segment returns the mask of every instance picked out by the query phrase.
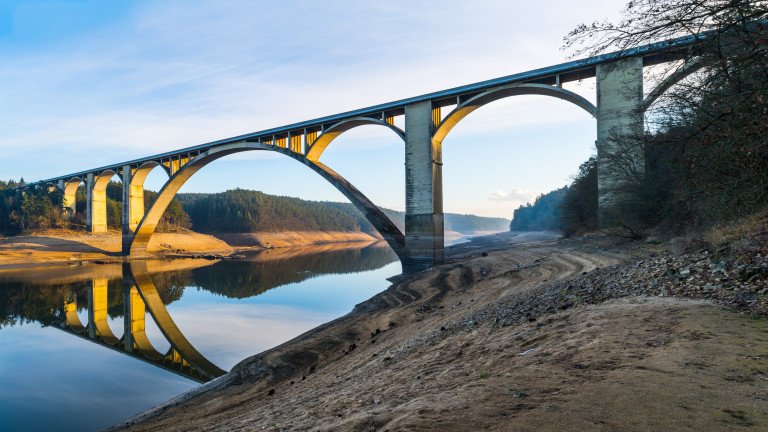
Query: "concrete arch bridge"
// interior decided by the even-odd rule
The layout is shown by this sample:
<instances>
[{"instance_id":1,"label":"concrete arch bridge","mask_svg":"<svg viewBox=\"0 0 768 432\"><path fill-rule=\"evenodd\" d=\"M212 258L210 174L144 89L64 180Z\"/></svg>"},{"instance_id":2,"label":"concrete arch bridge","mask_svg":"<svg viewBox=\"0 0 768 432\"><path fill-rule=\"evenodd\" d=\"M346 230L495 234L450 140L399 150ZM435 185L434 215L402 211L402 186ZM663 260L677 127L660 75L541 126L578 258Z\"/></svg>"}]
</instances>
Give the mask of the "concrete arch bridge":
<instances>
[{"instance_id":1,"label":"concrete arch bridge","mask_svg":"<svg viewBox=\"0 0 768 432\"><path fill-rule=\"evenodd\" d=\"M22 187L45 186L63 191L65 209L74 214L75 192L81 183L85 183L87 191L87 224L91 233L106 231L106 187L112 177L120 176L123 186L122 214L123 254L135 258L145 257L148 243L164 211L182 185L204 166L226 155L253 150L279 152L307 166L342 192L366 217L399 256L405 271L417 271L444 262L442 175L442 141L461 120L479 108L497 100L518 95L537 95L557 98L576 105L596 119L597 133L599 207L603 207L612 200L611 187L621 180L611 177L604 154L610 150L615 137L632 137L643 133L645 111L669 86L703 66L695 61L690 61L644 97L643 86L643 67L691 58L691 50L703 39L690 37L676 39L610 54L584 59L307 121L261 131L32 183ZM336 138L345 132L362 125L375 125L389 129L403 140L405 153L406 201L405 232L401 232L387 216L353 185L318 159ZM150 170L160 168L170 176L152 204L145 210L143 199L143 184ZM563 88L562 83L595 77L597 81L595 103ZM394 125L396 116L404 116L404 130ZM638 154L638 167L643 168L642 156Z\"/></svg>"}]
</instances>

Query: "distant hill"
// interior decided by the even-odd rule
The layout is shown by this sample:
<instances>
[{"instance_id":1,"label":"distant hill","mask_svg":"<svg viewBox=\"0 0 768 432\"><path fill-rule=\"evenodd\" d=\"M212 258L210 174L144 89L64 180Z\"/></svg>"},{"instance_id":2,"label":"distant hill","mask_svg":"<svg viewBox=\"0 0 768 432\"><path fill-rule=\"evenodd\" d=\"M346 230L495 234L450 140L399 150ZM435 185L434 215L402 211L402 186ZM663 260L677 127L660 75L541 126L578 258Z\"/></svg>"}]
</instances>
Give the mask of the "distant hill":
<instances>
[{"instance_id":1,"label":"distant hill","mask_svg":"<svg viewBox=\"0 0 768 432\"><path fill-rule=\"evenodd\" d=\"M360 225L357 218L326 203L310 201L294 198L272 196L256 191L236 189L220 193L204 195L197 193L195 197L183 196L180 200L188 213L194 229L201 232L248 232L265 231L269 232L288 231L360 231Z\"/></svg>"},{"instance_id":2,"label":"distant hill","mask_svg":"<svg viewBox=\"0 0 768 432\"><path fill-rule=\"evenodd\" d=\"M312 201L295 198L275 196L256 191L237 189L213 194L195 193L183 193L176 196L189 216L194 230L204 232L313 231L352 231L375 232L375 230L355 206L350 203ZM471 234L477 231L503 231L508 229L510 219L446 213L445 218L445 229L459 232L463 234ZM381 209L401 230L404 230L404 212L387 209Z\"/></svg>"}]
</instances>

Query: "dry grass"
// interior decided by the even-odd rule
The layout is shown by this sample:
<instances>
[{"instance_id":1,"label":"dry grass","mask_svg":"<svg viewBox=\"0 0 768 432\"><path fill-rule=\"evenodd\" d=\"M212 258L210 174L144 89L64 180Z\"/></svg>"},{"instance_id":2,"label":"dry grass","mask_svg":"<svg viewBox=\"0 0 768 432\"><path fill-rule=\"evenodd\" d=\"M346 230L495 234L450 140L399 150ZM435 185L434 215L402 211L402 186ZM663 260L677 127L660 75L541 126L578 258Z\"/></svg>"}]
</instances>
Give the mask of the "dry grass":
<instances>
[{"instance_id":1,"label":"dry grass","mask_svg":"<svg viewBox=\"0 0 768 432\"><path fill-rule=\"evenodd\" d=\"M734 221L721 224L711 228L705 231L698 236L698 243L713 252L720 251L726 248L738 247L739 245L750 242L754 238L768 233L768 207L747 217Z\"/></svg>"}]
</instances>

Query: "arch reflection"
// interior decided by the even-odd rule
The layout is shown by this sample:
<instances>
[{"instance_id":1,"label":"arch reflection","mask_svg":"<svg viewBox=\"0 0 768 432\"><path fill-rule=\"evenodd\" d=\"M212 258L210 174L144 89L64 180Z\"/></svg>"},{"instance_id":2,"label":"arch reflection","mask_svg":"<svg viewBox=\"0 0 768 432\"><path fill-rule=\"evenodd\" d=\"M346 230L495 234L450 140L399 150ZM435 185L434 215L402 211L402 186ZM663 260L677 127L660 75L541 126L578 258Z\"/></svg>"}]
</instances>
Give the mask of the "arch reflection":
<instances>
[{"instance_id":1,"label":"arch reflection","mask_svg":"<svg viewBox=\"0 0 768 432\"><path fill-rule=\"evenodd\" d=\"M205 382L226 372L207 359L188 341L165 306L182 298L188 286L231 299L250 298L281 287L325 275L365 272L381 268L398 259L384 241L364 244L331 244L255 251L236 259L222 261L202 259L180 259L168 261L137 261L129 263L89 264L74 266L0 271L0 330L18 324L36 322L46 327L55 328L108 349L124 354L198 382ZM158 349L158 340L150 339L147 334L147 316L151 316L170 348Z\"/></svg>"},{"instance_id":2,"label":"arch reflection","mask_svg":"<svg viewBox=\"0 0 768 432\"><path fill-rule=\"evenodd\" d=\"M123 337L117 338L108 325L108 281L104 279L92 279L87 293L89 322L83 326L77 315L78 293L71 292L64 304L60 328L66 332L157 366L198 382L205 382L227 373L198 352L186 338L170 316L151 278L145 260L122 264L122 277ZM166 352L159 352L150 342L145 332L147 311L171 346Z\"/></svg>"}]
</instances>

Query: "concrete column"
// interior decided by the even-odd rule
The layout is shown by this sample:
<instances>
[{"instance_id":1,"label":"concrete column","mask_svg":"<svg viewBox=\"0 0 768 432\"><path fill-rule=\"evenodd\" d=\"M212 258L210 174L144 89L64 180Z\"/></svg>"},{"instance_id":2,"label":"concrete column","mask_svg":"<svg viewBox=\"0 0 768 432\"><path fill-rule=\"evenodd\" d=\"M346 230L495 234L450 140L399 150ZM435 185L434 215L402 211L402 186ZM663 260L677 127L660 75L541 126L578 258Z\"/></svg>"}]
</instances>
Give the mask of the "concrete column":
<instances>
[{"instance_id":1,"label":"concrete column","mask_svg":"<svg viewBox=\"0 0 768 432\"><path fill-rule=\"evenodd\" d=\"M92 232L93 216L92 190L95 183L95 179L93 173L87 175L85 184L86 192L86 227L89 232Z\"/></svg>"},{"instance_id":2,"label":"concrete column","mask_svg":"<svg viewBox=\"0 0 768 432\"><path fill-rule=\"evenodd\" d=\"M122 230L123 236L122 247L124 255L129 253L130 243L136 230L144 215L144 194L143 183L146 173L135 178L130 165L124 165L123 170L122 182L123 188L122 213Z\"/></svg>"},{"instance_id":3,"label":"concrete column","mask_svg":"<svg viewBox=\"0 0 768 432\"><path fill-rule=\"evenodd\" d=\"M87 182L86 186L87 192L87 228L90 233L103 233L107 231L106 196L106 190L100 190L96 186L96 178L92 173L87 175Z\"/></svg>"},{"instance_id":4,"label":"concrete column","mask_svg":"<svg viewBox=\"0 0 768 432\"><path fill-rule=\"evenodd\" d=\"M600 225L611 224L613 217L610 210L627 181L626 176L627 160L632 165L628 166L641 174L644 170L644 152L641 146L633 145L637 138L641 137L644 131L644 119L642 110L643 92L642 58L637 57L606 64L597 64L597 139L596 143L598 160L598 216ZM620 149L628 158L623 159L622 166L616 163L616 159L610 156Z\"/></svg>"},{"instance_id":5,"label":"concrete column","mask_svg":"<svg viewBox=\"0 0 768 432\"><path fill-rule=\"evenodd\" d=\"M427 101L405 106L405 131L406 135L405 150L406 179L405 252L404 266L406 271L418 271L444 262L444 226L442 196L442 162L441 143L431 140L434 129L431 102Z\"/></svg>"}]
</instances>

